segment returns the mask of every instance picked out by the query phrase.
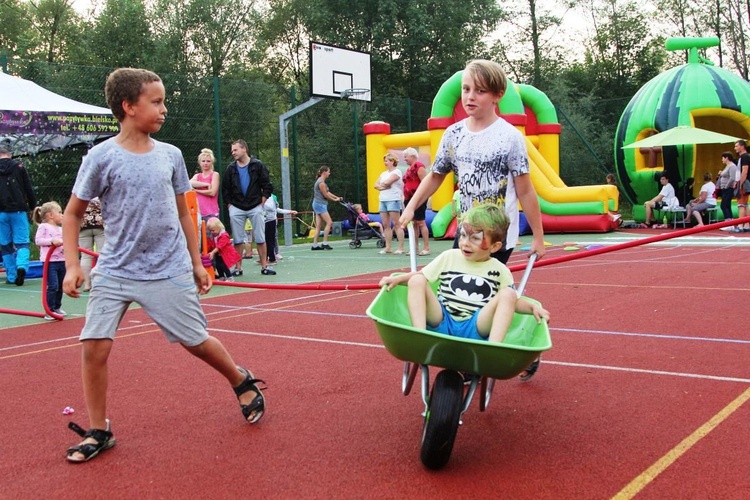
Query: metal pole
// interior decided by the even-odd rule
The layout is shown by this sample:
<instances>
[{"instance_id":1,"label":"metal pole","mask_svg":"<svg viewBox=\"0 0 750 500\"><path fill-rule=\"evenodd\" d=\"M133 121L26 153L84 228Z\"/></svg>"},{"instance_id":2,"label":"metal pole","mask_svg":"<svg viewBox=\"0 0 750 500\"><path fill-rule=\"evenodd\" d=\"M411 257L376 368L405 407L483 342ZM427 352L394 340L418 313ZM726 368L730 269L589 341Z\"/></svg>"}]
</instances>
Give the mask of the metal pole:
<instances>
[{"instance_id":1,"label":"metal pole","mask_svg":"<svg viewBox=\"0 0 750 500\"><path fill-rule=\"evenodd\" d=\"M356 197L355 199L356 203L360 203L360 169L358 149L358 110L359 104L355 103L353 107L353 123L354 145L355 167L356 191Z\"/></svg>"},{"instance_id":2,"label":"metal pole","mask_svg":"<svg viewBox=\"0 0 750 500\"><path fill-rule=\"evenodd\" d=\"M221 142L220 107L219 84L219 78L214 75L213 80L214 110L215 130L215 146L217 162L215 168L221 177L223 174L221 166ZM222 199L221 190L218 191L218 199L220 211L220 217L228 221L228 216Z\"/></svg>"},{"instance_id":3,"label":"metal pole","mask_svg":"<svg viewBox=\"0 0 750 500\"><path fill-rule=\"evenodd\" d=\"M324 99L316 96L306 102L279 116L279 129L280 139L281 161L282 188L283 206L284 209L291 209L291 196L289 159L288 140L286 127L290 119L297 114L318 103ZM291 246L293 241L292 228L292 224L284 224L284 236L285 246Z\"/></svg>"},{"instance_id":4,"label":"metal pole","mask_svg":"<svg viewBox=\"0 0 750 500\"><path fill-rule=\"evenodd\" d=\"M297 140L296 117L292 117L291 121L292 133L292 151L294 166L293 174L294 178L294 202L293 206L297 209L300 207L299 190L299 177L297 144ZM296 106L296 87L292 84L291 91L291 104L293 110ZM297 218L296 223L296 233L299 234L301 229L300 221Z\"/></svg>"}]
</instances>

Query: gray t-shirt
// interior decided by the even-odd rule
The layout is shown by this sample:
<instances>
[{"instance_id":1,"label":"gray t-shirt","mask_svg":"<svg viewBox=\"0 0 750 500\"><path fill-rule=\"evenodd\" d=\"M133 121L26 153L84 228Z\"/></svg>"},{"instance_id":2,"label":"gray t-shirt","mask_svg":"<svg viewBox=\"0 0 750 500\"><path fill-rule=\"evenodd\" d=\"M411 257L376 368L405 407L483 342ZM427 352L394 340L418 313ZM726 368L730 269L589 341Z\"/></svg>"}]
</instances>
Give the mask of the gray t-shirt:
<instances>
[{"instance_id":1,"label":"gray t-shirt","mask_svg":"<svg viewBox=\"0 0 750 500\"><path fill-rule=\"evenodd\" d=\"M180 226L175 196L191 190L186 166L179 148L152 139L154 146L150 152L143 154L132 153L119 146L113 138L91 148L83 160L72 192L82 201L100 197L105 230L105 242L96 265L97 272L134 280L155 280L171 278L193 270L183 231Z\"/></svg>"},{"instance_id":2,"label":"gray t-shirt","mask_svg":"<svg viewBox=\"0 0 750 500\"><path fill-rule=\"evenodd\" d=\"M326 205L328 204L328 200L323 194L320 188L320 184L325 182L325 179L322 177L318 177L314 184L313 201Z\"/></svg>"}]
</instances>

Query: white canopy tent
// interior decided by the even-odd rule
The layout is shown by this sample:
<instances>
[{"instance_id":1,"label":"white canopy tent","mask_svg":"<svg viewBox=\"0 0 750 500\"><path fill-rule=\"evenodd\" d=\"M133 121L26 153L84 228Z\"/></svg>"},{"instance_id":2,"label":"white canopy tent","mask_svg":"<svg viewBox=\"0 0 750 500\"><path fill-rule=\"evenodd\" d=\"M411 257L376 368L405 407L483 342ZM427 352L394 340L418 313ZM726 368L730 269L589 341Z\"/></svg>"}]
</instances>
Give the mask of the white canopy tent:
<instances>
[{"instance_id":1,"label":"white canopy tent","mask_svg":"<svg viewBox=\"0 0 750 500\"><path fill-rule=\"evenodd\" d=\"M85 143L92 144L97 140L117 134L120 126L109 109L82 103L56 94L30 81L0 72L0 146L10 150L14 156L21 155L32 155L44 151L61 149L74 145Z\"/></svg>"}]
</instances>

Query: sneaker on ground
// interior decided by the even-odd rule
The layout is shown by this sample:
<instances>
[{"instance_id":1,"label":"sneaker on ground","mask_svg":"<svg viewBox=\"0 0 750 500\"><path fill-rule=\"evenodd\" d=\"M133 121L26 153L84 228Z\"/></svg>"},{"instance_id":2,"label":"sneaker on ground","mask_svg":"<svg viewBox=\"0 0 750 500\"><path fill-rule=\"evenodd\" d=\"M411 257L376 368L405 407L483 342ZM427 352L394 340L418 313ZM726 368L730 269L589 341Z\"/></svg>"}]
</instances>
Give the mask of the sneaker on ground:
<instances>
[{"instance_id":1,"label":"sneaker on ground","mask_svg":"<svg viewBox=\"0 0 750 500\"><path fill-rule=\"evenodd\" d=\"M232 276L237 277L237 276L241 276L243 275L243 271L241 270L235 270L232 272Z\"/></svg>"},{"instance_id":2,"label":"sneaker on ground","mask_svg":"<svg viewBox=\"0 0 750 500\"><path fill-rule=\"evenodd\" d=\"M322 247L322 249L329 250L333 250L333 249L330 245L326 244L323 244Z\"/></svg>"},{"instance_id":3,"label":"sneaker on ground","mask_svg":"<svg viewBox=\"0 0 750 500\"><path fill-rule=\"evenodd\" d=\"M724 227L720 228L721 231L730 232L734 230L735 228L731 226L726 226L728 227Z\"/></svg>"},{"instance_id":4,"label":"sneaker on ground","mask_svg":"<svg viewBox=\"0 0 750 500\"><path fill-rule=\"evenodd\" d=\"M54 319L53 317L49 315L45 315L44 318L45 320L50 321L55 321L55 317Z\"/></svg>"},{"instance_id":5,"label":"sneaker on ground","mask_svg":"<svg viewBox=\"0 0 750 500\"><path fill-rule=\"evenodd\" d=\"M60 309L56 309L58 310L53 310L53 312L61 316L67 316L67 314L64 310Z\"/></svg>"},{"instance_id":6,"label":"sneaker on ground","mask_svg":"<svg viewBox=\"0 0 750 500\"><path fill-rule=\"evenodd\" d=\"M276 271L271 268L267 268L269 267L262 269L261 272L262 275L275 275L277 274Z\"/></svg>"},{"instance_id":7,"label":"sneaker on ground","mask_svg":"<svg viewBox=\"0 0 750 500\"><path fill-rule=\"evenodd\" d=\"M311 249L311 250L315 251L319 250L323 250L325 249L321 246L317 245L313 245Z\"/></svg>"},{"instance_id":8,"label":"sneaker on ground","mask_svg":"<svg viewBox=\"0 0 750 500\"><path fill-rule=\"evenodd\" d=\"M280 254L276 254L275 256L277 260L282 260L284 257Z\"/></svg>"}]
</instances>

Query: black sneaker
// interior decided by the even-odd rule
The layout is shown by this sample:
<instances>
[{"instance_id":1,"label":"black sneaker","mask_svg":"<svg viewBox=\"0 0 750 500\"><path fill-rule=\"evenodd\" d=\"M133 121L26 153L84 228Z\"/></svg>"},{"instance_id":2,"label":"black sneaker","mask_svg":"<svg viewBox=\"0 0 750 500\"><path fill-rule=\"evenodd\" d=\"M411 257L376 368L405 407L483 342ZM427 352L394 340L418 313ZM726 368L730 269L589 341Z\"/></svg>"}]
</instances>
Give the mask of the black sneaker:
<instances>
[{"instance_id":1,"label":"black sneaker","mask_svg":"<svg viewBox=\"0 0 750 500\"><path fill-rule=\"evenodd\" d=\"M321 248L327 250L333 250L333 249L330 245L326 244L323 244Z\"/></svg>"},{"instance_id":2,"label":"black sneaker","mask_svg":"<svg viewBox=\"0 0 750 500\"><path fill-rule=\"evenodd\" d=\"M243 271L241 270L235 270L232 272L232 276L237 277L237 276L241 276L243 275Z\"/></svg>"},{"instance_id":3,"label":"black sneaker","mask_svg":"<svg viewBox=\"0 0 750 500\"><path fill-rule=\"evenodd\" d=\"M320 250L324 250L324 247L322 246L317 245L313 245L311 249L311 250L315 251Z\"/></svg>"},{"instance_id":4,"label":"black sneaker","mask_svg":"<svg viewBox=\"0 0 750 500\"><path fill-rule=\"evenodd\" d=\"M261 270L261 274L264 275L275 275L277 274L276 271L270 268L265 268Z\"/></svg>"},{"instance_id":5,"label":"black sneaker","mask_svg":"<svg viewBox=\"0 0 750 500\"><path fill-rule=\"evenodd\" d=\"M26 270L22 268L18 268L17 271L17 277L15 283L18 286L22 286L24 283L26 274Z\"/></svg>"}]
</instances>

